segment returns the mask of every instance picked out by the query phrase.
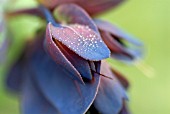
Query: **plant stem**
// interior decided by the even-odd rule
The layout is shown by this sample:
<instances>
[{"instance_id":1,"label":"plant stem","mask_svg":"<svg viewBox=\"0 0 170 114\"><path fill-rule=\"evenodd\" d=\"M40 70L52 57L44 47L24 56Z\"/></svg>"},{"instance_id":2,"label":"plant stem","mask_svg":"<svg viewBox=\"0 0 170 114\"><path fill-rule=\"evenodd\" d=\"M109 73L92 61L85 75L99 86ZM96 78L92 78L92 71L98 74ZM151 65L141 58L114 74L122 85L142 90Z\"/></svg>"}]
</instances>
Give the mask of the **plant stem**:
<instances>
[{"instance_id":1,"label":"plant stem","mask_svg":"<svg viewBox=\"0 0 170 114\"><path fill-rule=\"evenodd\" d=\"M39 8L45 18L48 24L49 23L53 23L51 24L57 27L61 26L57 23L56 22L50 11L45 7L43 5L39 5Z\"/></svg>"}]
</instances>

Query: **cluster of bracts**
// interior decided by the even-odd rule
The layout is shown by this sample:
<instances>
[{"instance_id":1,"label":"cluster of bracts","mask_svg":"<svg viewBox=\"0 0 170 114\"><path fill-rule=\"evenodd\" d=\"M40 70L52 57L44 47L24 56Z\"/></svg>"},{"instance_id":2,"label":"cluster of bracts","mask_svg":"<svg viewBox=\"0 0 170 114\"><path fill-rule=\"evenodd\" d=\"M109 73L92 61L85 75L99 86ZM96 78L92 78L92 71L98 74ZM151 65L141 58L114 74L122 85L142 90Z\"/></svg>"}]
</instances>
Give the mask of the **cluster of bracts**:
<instances>
[{"instance_id":1,"label":"cluster of bracts","mask_svg":"<svg viewBox=\"0 0 170 114\"><path fill-rule=\"evenodd\" d=\"M38 0L39 5L35 8L18 10L13 12L8 12L8 18L11 16L30 15L39 17L47 22L46 27L38 31L34 39L26 45L21 55L9 71L7 79L7 84L8 88L18 94L21 100L21 114L82 114L86 113L91 114L129 114L126 104L126 100L128 99L126 91L129 84L127 80L117 71L109 66L104 59L111 57L111 58L119 60L126 63L130 63L140 58L142 54L142 43L114 25L102 20L94 19L95 16L104 12L109 9L114 8L124 1L122 0ZM0 50L6 50L6 45L2 45ZM2 60L4 52L0 55ZM4 28L0 28L0 32ZM4 39L4 44L7 42Z\"/></svg>"}]
</instances>

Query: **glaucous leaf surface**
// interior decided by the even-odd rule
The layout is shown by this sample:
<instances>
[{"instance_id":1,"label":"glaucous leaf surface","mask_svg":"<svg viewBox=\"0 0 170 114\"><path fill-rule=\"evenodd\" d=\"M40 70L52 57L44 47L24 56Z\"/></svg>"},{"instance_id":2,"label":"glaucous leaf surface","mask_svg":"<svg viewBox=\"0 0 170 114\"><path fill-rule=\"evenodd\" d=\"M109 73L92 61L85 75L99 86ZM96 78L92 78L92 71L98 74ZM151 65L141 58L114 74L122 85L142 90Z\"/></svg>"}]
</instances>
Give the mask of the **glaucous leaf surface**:
<instances>
[{"instance_id":1,"label":"glaucous leaf surface","mask_svg":"<svg viewBox=\"0 0 170 114\"><path fill-rule=\"evenodd\" d=\"M48 52L56 63L57 64L61 66L61 68L62 66L64 70L65 68L67 72L71 74L69 75L68 76L70 77L76 80L77 80L83 84L84 83L79 72L76 69L71 63L63 54L59 48L54 41L53 38L51 31L51 26L50 22L47 26L46 31L45 45L45 49L46 48Z\"/></svg>"},{"instance_id":2,"label":"glaucous leaf surface","mask_svg":"<svg viewBox=\"0 0 170 114\"><path fill-rule=\"evenodd\" d=\"M111 69L107 63L103 61L101 71L100 73L101 60L110 57L110 50L112 51L111 56L120 60L132 61L142 55L141 52L142 44L131 36L118 28L116 26L104 21L98 20L92 20L90 16L94 16L118 5L125 0L36 0L41 4L36 8L15 11L5 16L15 16L23 14L29 14L40 17L48 22L46 29L46 36L44 41L44 31L40 38L34 39L31 45L28 45L21 58L14 65L9 72L7 80L7 84L10 89L19 93L21 93L22 111L23 114L84 114L88 111L95 114L99 112L103 114L129 114L125 102L128 98L126 94L126 90L129 85L128 81L120 73L113 69ZM0 59L6 50L7 45L3 42L6 40L0 40ZM4 25L0 18L0 36L3 31L5 26ZM57 16L54 20L53 16ZM37 35L42 31L40 30Z\"/></svg>"},{"instance_id":3,"label":"glaucous leaf surface","mask_svg":"<svg viewBox=\"0 0 170 114\"><path fill-rule=\"evenodd\" d=\"M25 72L25 75L27 75L23 84L22 90L21 101L22 105L21 110L22 114L60 114L57 109L53 107L53 106L45 97L34 82L35 81L31 80L32 77L29 73Z\"/></svg>"},{"instance_id":4,"label":"glaucous leaf surface","mask_svg":"<svg viewBox=\"0 0 170 114\"><path fill-rule=\"evenodd\" d=\"M83 85L74 80L70 78L68 78L69 72L67 72L65 68L61 67L61 65L55 63L48 55L40 49L33 53L33 55L30 59L28 67L32 73L31 73L36 83L42 92L43 95L52 103L54 107L58 109L58 111L64 114L80 114L85 113L92 103L97 93L98 88L100 79L100 75L94 74L94 78L93 82L87 83L84 84L86 85ZM100 67L100 65L97 65L97 67ZM100 72L98 68L97 72Z\"/></svg>"},{"instance_id":5,"label":"glaucous leaf surface","mask_svg":"<svg viewBox=\"0 0 170 114\"><path fill-rule=\"evenodd\" d=\"M20 91L22 87L23 82L25 78L25 72L28 72L24 70L25 68L26 66L27 68L27 63L29 63L28 58L30 58L31 55L32 57L32 52L38 48L42 48L43 49L42 45L43 43L43 39L45 34L44 31L45 33L44 29L43 31L40 32L39 30L38 35L37 34L34 41L27 41L24 46L22 52L20 54L19 59L18 57L12 65L11 65L9 70L7 74L6 84L8 89L14 91L12 92L20 93Z\"/></svg>"},{"instance_id":6,"label":"glaucous leaf surface","mask_svg":"<svg viewBox=\"0 0 170 114\"><path fill-rule=\"evenodd\" d=\"M51 25L51 31L53 38L61 42L68 47L68 48L76 53L83 58L87 60L94 61L98 61L109 57L110 56L110 52L109 50L102 40L99 32L97 28L90 17L89 16L83 9L76 5L72 4L66 4L64 5L60 5L55 11L58 15L60 17L59 21L63 22L64 22L68 25L61 25L61 27L58 27Z\"/></svg>"},{"instance_id":7,"label":"glaucous leaf surface","mask_svg":"<svg viewBox=\"0 0 170 114\"><path fill-rule=\"evenodd\" d=\"M88 80L92 80L92 76L91 69L89 65L89 61L86 60L82 58L78 55L72 51L64 45L58 41L56 39L55 42L57 46L58 46L61 51L68 60L68 61L72 62L71 63L76 69L80 74L81 76L88 79Z\"/></svg>"},{"instance_id":8,"label":"glaucous leaf surface","mask_svg":"<svg viewBox=\"0 0 170 114\"><path fill-rule=\"evenodd\" d=\"M126 91L125 90L116 78L113 73L112 73L110 68L106 62L102 61L101 68L101 74L105 74L104 75L112 77L114 79L110 79L103 77L101 77L101 80L98 93L94 102L94 104L98 111L103 114L118 114L121 109L123 105L123 99L127 99Z\"/></svg>"}]
</instances>

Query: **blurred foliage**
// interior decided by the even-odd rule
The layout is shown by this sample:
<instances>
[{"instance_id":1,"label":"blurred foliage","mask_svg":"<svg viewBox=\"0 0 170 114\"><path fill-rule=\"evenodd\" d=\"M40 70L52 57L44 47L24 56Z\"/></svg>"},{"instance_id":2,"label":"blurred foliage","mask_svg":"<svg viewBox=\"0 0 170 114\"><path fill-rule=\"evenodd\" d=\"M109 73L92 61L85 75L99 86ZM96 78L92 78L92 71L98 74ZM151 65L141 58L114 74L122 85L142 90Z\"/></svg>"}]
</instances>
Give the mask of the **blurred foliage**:
<instances>
[{"instance_id":1,"label":"blurred foliage","mask_svg":"<svg viewBox=\"0 0 170 114\"><path fill-rule=\"evenodd\" d=\"M170 92L169 90L170 86L170 77L168 76L170 73L169 67L170 69L170 44L169 46L170 38L170 10L169 6L170 2L169 0L129 0L124 4L120 7L107 13L100 16L99 18L107 20L118 25L125 30L140 38L144 42L146 50L145 55L144 62L148 64L154 68L154 74L155 74L153 78L147 78L137 67L133 66L126 65L119 62L113 60L109 60L112 66L123 72L130 81L131 85L129 90L130 102L129 101L131 112L134 114L169 114L170 104L170 98L169 100ZM11 36L13 36L9 39L15 41L11 46L8 56L9 63L0 66L0 114L19 114L19 105L17 97L11 95L5 91L4 82L5 78L4 75L8 68L10 63L12 63L19 54L23 47L26 39L28 40L34 36L34 31L41 26L41 20L37 18L25 16L10 19L9 25ZM35 0L11 0L12 4L8 7L11 9L23 8L32 6L36 6ZM148 66L144 69L151 72ZM24 37L27 36L27 38Z\"/></svg>"}]
</instances>

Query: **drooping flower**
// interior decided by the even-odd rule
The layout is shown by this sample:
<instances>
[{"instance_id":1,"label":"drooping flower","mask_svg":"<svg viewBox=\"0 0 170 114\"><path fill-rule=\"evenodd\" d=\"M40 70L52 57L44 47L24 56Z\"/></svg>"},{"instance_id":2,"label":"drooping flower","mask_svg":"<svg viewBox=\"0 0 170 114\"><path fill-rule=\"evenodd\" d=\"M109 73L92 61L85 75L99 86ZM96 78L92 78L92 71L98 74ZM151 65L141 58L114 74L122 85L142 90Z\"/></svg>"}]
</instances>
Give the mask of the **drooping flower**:
<instances>
[{"instance_id":1,"label":"drooping flower","mask_svg":"<svg viewBox=\"0 0 170 114\"><path fill-rule=\"evenodd\" d=\"M50 10L41 5L37 8L13 12L8 14L10 16L14 16L22 14L29 14L34 15L36 14L42 18L47 20L46 32L44 31L39 32L36 37L32 42L28 43L22 55L9 71L8 75L7 84L9 88L22 96L21 97L22 114L83 114L89 111L91 113L114 114L128 114L126 107L126 101L128 98L125 90L128 88L128 81L118 72L110 67L104 60L110 56L110 50L112 51L111 55L122 60L127 60L126 58L133 60L139 56L135 55L130 50L122 41L123 39L138 45L138 41L133 40L118 29L105 22L91 19L90 15L102 12L108 9L104 6L112 7L115 5L108 3L116 3L116 0L109 0L104 1L102 0L98 2L95 0L90 2L87 7L84 0L77 1L77 0L54 1L54 4L50 4L51 6L44 0L38 0L50 9ZM101 10L90 9L91 5ZM51 15L54 11L55 18ZM73 2L77 4L69 4ZM122 0L117 0L119 2Z\"/></svg>"}]
</instances>

